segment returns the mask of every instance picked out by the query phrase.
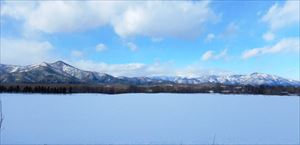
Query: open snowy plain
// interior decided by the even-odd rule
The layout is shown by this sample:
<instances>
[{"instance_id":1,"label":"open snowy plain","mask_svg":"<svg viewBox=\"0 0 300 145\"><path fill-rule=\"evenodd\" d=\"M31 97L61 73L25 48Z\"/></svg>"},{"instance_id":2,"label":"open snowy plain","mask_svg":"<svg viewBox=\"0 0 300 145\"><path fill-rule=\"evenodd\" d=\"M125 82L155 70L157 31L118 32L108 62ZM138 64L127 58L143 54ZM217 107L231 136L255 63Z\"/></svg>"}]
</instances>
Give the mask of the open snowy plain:
<instances>
[{"instance_id":1,"label":"open snowy plain","mask_svg":"<svg viewBox=\"0 0 300 145\"><path fill-rule=\"evenodd\" d=\"M300 96L274 96L252 95L231 95L209 94L124 94L116 95L94 94L53 95L35 94L0 94L2 99L4 120L1 137L2 144L94 144L98 143L121 144L200 144L233 144L299 144L300 137L299 128L299 110Z\"/></svg>"}]
</instances>

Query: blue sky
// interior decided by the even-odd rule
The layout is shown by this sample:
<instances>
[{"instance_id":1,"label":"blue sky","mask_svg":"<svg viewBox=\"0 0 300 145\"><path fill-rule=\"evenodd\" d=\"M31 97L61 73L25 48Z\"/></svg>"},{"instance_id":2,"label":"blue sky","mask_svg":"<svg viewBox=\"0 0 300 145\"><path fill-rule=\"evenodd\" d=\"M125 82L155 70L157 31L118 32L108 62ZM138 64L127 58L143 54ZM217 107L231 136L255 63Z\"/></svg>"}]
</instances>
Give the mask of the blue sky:
<instances>
[{"instance_id":1,"label":"blue sky","mask_svg":"<svg viewBox=\"0 0 300 145\"><path fill-rule=\"evenodd\" d=\"M36 2L32 1L23 2L17 1L1 1L1 63L8 64L26 65L43 62L51 62L61 60L83 69L108 73L117 76L136 76L175 75L193 77L205 74L246 74L257 72L272 74L299 80L299 56L299 16L299 1L199 1L185 1L177 2L167 1L163 2L159 1L136 2L130 1L43 1Z\"/></svg>"}]
</instances>

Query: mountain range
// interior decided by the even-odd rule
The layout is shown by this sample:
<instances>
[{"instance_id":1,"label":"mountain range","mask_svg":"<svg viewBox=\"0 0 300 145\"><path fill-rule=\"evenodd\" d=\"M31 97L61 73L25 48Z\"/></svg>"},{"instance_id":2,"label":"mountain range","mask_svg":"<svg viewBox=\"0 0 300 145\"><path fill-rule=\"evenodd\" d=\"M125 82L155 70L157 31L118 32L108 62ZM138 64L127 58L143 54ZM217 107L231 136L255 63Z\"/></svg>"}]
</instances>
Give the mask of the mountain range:
<instances>
[{"instance_id":1,"label":"mountain range","mask_svg":"<svg viewBox=\"0 0 300 145\"><path fill-rule=\"evenodd\" d=\"M175 76L165 76L143 77L117 77L107 74L99 72L89 71L82 70L66 63L62 61L57 61L53 63L47 63L45 62L38 64L23 66L0 64L0 83L31 83L60 84L115 84L138 85L148 85L171 84L189 84L194 85L208 83L214 83L230 85L251 85L256 86L260 85L279 86L300 86L300 82L298 81L283 78L278 76L261 73L254 73L247 75L204 75L199 77L191 78Z\"/></svg>"}]
</instances>

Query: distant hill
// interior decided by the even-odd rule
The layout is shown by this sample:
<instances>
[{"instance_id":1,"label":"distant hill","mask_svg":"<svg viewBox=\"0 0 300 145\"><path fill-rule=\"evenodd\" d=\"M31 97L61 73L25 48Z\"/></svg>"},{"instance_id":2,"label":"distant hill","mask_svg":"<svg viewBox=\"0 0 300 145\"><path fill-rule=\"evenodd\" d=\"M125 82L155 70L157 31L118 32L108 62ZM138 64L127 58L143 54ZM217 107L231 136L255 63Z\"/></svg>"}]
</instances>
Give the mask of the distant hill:
<instances>
[{"instance_id":1,"label":"distant hill","mask_svg":"<svg viewBox=\"0 0 300 145\"><path fill-rule=\"evenodd\" d=\"M300 95L300 82L272 75L260 73L253 73L249 75L208 75L195 78L191 78L171 76L141 77L116 77L108 74L97 72L81 70L62 61L58 61L53 63L42 63L33 65L23 66L0 64L0 92L23 93L105 93L109 94L126 93L159 93L163 92L170 93L216 93L251 94L285 95Z\"/></svg>"},{"instance_id":2,"label":"distant hill","mask_svg":"<svg viewBox=\"0 0 300 145\"><path fill-rule=\"evenodd\" d=\"M193 84L216 83L230 85L251 85L255 86L259 85L280 86L300 86L300 81L291 80L276 76L267 74L259 73L253 73L249 75L208 75L195 78L178 77L170 76L142 77L115 77L111 75L99 72L87 71L77 68L66 63L62 61L58 61L53 63L48 63L44 62L39 64L24 66L10 65L0 64L0 74L1 72L0 81L2 83L31 83L60 84L115 84L138 85L144 85L167 84Z\"/></svg>"}]
</instances>

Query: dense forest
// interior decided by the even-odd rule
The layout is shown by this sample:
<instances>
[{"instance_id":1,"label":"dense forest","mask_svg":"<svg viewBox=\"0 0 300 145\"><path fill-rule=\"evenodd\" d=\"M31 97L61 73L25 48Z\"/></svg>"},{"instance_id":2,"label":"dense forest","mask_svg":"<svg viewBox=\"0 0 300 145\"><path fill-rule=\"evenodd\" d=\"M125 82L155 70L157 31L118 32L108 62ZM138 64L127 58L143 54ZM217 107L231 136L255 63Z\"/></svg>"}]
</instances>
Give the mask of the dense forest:
<instances>
[{"instance_id":1,"label":"dense forest","mask_svg":"<svg viewBox=\"0 0 300 145\"><path fill-rule=\"evenodd\" d=\"M270 86L262 85L258 86L246 85L235 85L213 84L203 84L195 85L175 84L153 85L128 85L116 84L112 85L92 84L34 84L0 84L0 93L56 93L60 94L77 93L102 93L109 94L132 93L211 93L234 94L253 94L276 95L300 95L300 87L292 86Z\"/></svg>"}]
</instances>

